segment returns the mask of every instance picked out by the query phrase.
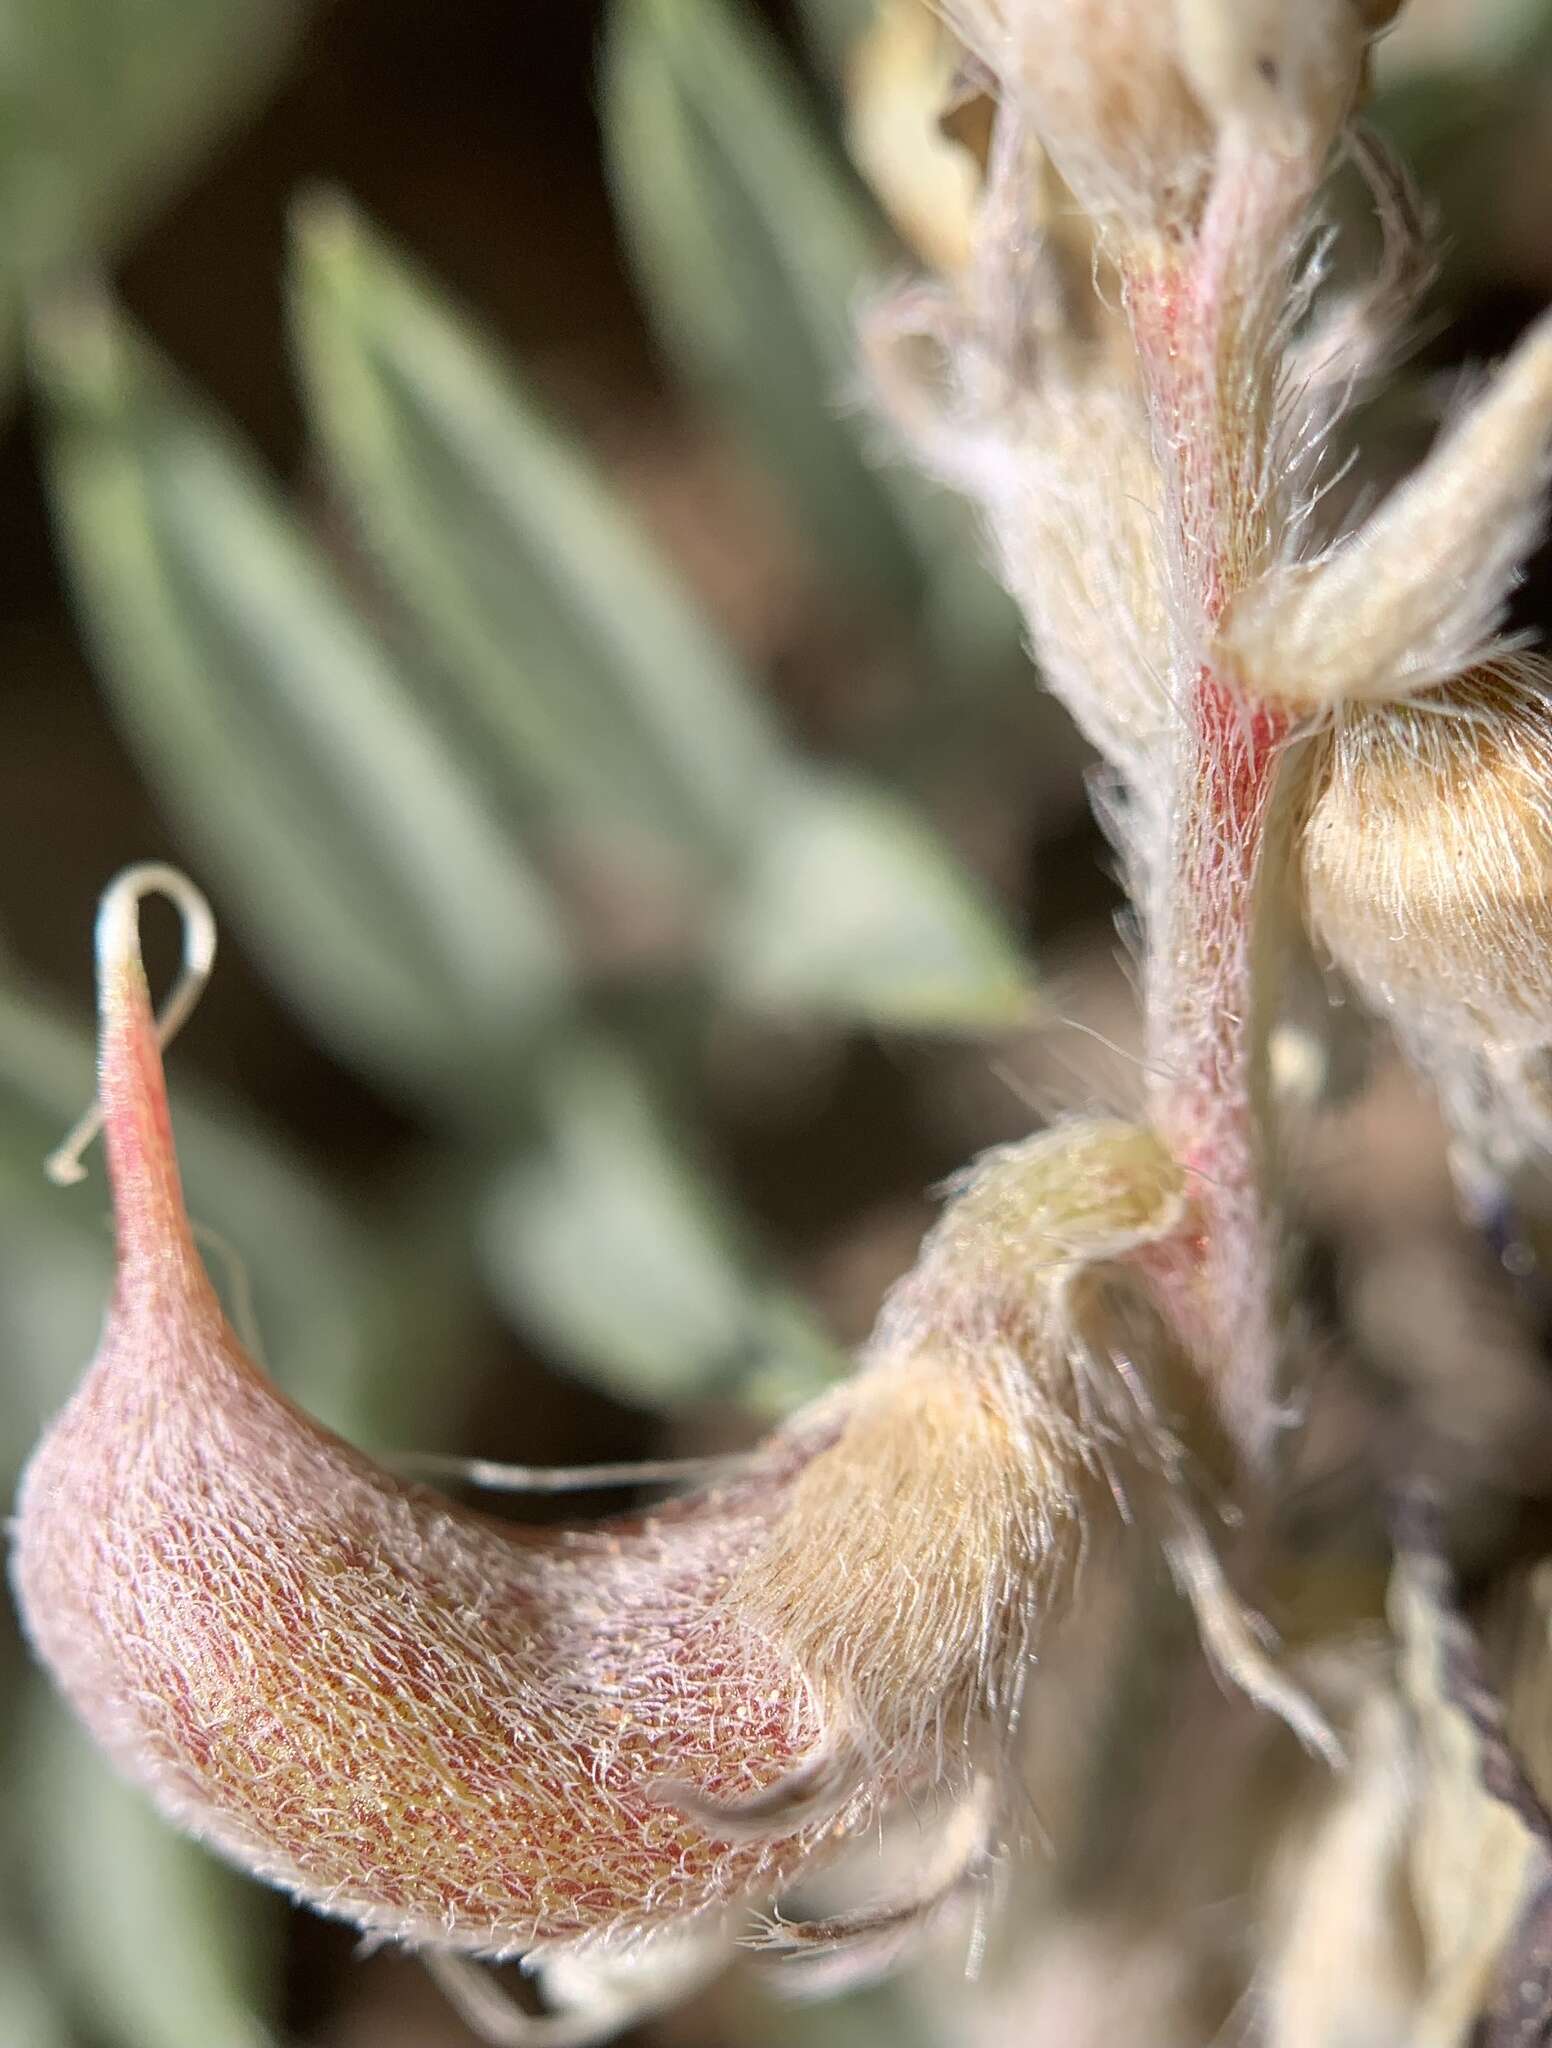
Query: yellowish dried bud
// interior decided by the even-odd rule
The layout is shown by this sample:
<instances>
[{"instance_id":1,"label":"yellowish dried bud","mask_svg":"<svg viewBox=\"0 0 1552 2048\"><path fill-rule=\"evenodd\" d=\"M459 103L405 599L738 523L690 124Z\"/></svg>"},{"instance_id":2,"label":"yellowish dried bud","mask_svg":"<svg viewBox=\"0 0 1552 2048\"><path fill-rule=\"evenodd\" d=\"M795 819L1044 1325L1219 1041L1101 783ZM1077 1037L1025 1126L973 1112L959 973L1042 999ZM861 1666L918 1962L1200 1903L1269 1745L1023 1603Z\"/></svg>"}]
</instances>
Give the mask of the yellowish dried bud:
<instances>
[{"instance_id":1,"label":"yellowish dried bud","mask_svg":"<svg viewBox=\"0 0 1552 2048\"><path fill-rule=\"evenodd\" d=\"M1259 142L1283 155L1322 158L1346 117L1355 98L1372 29L1352 0L1176 0L1182 66L1199 100L1221 127L1233 121L1248 124Z\"/></svg>"},{"instance_id":2,"label":"yellowish dried bud","mask_svg":"<svg viewBox=\"0 0 1552 2048\"><path fill-rule=\"evenodd\" d=\"M1552 670L1545 662L1524 660L1483 667L1446 687L1398 704L1357 707L1343 714L1327 741L1302 832L1304 878L1311 927L1369 1001L1393 1012L1402 1027L1420 1027L1457 1040L1527 1048L1552 1038Z\"/></svg>"},{"instance_id":3,"label":"yellowish dried bud","mask_svg":"<svg viewBox=\"0 0 1552 2048\"><path fill-rule=\"evenodd\" d=\"M1302 160L1308 174L1316 172L1357 97L1369 42L1399 0L1107 0L948 0L949 16L1019 106L1084 210L1131 240L1177 235L1196 222L1222 134L1230 129L1245 130L1258 148Z\"/></svg>"},{"instance_id":4,"label":"yellowish dried bud","mask_svg":"<svg viewBox=\"0 0 1552 2048\"><path fill-rule=\"evenodd\" d=\"M848 135L852 155L905 239L931 267L946 274L962 268L969 254L981 173L970 151L944 133L941 119L951 100L960 52L924 0L884 0L868 33L855 45L847 73Z\"/></svg>"},{"instance_id":5,"label":"yellowish dried bud","mask_svg":"<svg viewBox=\"0 0 1552 2048\"><path fill-rule=\"evenodd\" d=\"M1000 578L1021 608L1044 680L1088 738L1135 789L1143 789L1159 738L1170 729L1170 622L1158 541L1164 490L1134 369L1116 363L1115 333L1103 324L1099 302L1072 307L1067 295L1070 252L1046 238L1028 296L1044 324L1037 376L1021 383L1016 362L996 363L994 337L940 295L909 290L879 304L863 326L863 341L878 397L923 464L974 500L984 519ZM1090 249L1083 279L1085 291L1093 265Z\"/></svg>"},{"instance_id":6,"label":"yellowish dried bud","mask_svg":"<svg viewBox=\"0 0 1552 2048\"><path fill-rule=\"evenodd\" d=\"M1114 221L1127 236L1157 234L1178 228L1195 216L1210 172L1214 130L1181 70L1173 8L1164 0L950 0L949 16L1019 104L1082 208L1100 221Z\"/></svg>"}]
</instances>

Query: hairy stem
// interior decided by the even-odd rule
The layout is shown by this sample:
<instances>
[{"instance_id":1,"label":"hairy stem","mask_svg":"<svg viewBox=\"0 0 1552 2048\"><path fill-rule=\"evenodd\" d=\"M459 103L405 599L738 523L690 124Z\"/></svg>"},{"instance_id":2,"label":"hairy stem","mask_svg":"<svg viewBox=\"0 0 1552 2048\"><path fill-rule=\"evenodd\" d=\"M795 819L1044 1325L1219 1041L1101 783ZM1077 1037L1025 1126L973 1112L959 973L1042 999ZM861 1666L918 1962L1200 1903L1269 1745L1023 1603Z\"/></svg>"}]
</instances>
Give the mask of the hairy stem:
<instances>
[{"instance_id":1,"label":"hairy stem","mask_svg":"<svg viewBox=\"0 0 1552 2048\"><path fill-rule=\"evenodd\" d=\"M1270 1192L1264 981L1272 922L1261 914L1280 883L1269 863L1269 840L1283 811L1276 798L1292 722L1281 708L1253 701L1212 656L1215 629L1229 601L1263 570L1280 542L1281 510L1272 456L1279 316L1287 297L1289 232L1309 193L1275 158L1231 146L1226 150L1199 234L1187 253L1172 252L1128 276L1126 297L1165 483L1165 546L1176 597L1181 726L1168 857L1151 917L1147 987L1155 1120L1178 1160L1194 1173L1199 1231L1192 1274L1171 1290L1170 1312L1213 1383L1223 1422L1247 1468L1264 1465L1273 1424L1280 1350L1275 1221Z\"/></svg>"}]
</instances>

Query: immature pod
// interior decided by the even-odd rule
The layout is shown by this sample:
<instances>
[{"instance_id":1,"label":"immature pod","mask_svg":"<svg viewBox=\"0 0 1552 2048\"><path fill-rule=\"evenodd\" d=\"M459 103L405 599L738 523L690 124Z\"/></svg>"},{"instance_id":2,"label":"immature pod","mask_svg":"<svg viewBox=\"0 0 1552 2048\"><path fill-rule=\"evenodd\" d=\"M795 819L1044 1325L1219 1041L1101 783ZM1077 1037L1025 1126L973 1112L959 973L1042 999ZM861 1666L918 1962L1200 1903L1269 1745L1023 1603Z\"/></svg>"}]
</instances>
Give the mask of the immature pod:
<instances>
[{"instance_id":1,"label":"immature pod","mask_svg":"<svg viewBox=\"0 0 1552 2048\"><path fill-rule=\"evenodd\" d=\"M624 1939L771 1894L898 1794L974 1792L1041 1628L1072 1585L1086 1517L1107 1497L1096 1480L1120 1434L1098 1389L1105 1331L1084 1290L1101 1265L1179 1227L1180 1181L1151 1138L1126 1126L1073 1126L993 1157L972 1179L886 1315L867 1370L770 1437L729 1483L629 1520L539 1533L511 1529L385 1472L299 1411L242 1351L194 1250L180 1192L157 1039L139 959L138 903L149 888L171 892L197 922L208 914L183 877L149 868L119 878L98 920L102 1103L118 1234L118 1281L95 1363L28 1466L15 1519L14 1586L32 1644L90 1731L170 1816L245 1867L327 1912L428 1948L494 1953Z\"/></svg>"},{"instance_id":2,"label":"immature pod","mask_svg":"<svg viewBox=\"0 0 1552 2048\"><path fill-rule=\"evenodd\" d=\"M1371 1004L1390 1012L1403 1030L1462 1043L1524 1049L1552 1041L1552 670L1542 661L1521 660L1478 667L1453 683L1402 702L1349 707L1325 739L1302 830L1303 879L1311 928Z\"/></svg>"}]
</instances>

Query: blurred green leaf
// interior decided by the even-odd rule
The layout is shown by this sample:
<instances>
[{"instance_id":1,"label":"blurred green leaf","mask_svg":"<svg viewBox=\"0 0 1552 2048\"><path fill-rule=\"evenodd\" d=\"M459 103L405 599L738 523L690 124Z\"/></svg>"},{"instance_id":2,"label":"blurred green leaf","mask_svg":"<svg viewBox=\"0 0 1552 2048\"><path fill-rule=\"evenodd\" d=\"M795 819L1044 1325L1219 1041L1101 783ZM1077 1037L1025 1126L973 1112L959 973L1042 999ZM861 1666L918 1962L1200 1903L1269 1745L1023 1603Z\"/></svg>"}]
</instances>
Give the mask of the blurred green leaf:
<instances>
[{"instance_id":1,"label":"blurred green leaf","mask_svg":"<svg viewBox=\"0 0 1552 2048\"><path fill-rule=\"evenodd\" d=\"M635 1074L597 1043L565 1050L538 1078L536 1092L544 1136L494 1183L482 1222L482 1246L492 1288L518 1323L536 1331L565 1358L627 1400L654 1407L732 1394L766 1410L789 1405L823 1385L837 1369L834 1353L797 1305L759 1278L731 1220L685 1158Z\"/></svg>"},{"instance_id":2,"label":"blurred green leaf","mask_svg":"<svg viewBox=\"0 0 1552 2048\"><path fill-rule=\"evenodd\" d=\"M955 683L1016 657L1020 632L1016 609L986 567L968 508L887 453L860 394L855 325L858 297L899 259L892 233L825 133L781 49L739 0L614 0L604 66L604 127L616 204L642 280L648 308L683 373L706 387L743 431L765 468L785 487L817 559L843 585L870 587L918 623L918 636ZM865 10L837 0L837 44L848 31L840 18Z\"/></svg>"},{"instance_id":3,"label":"blurred green leaf","mask_svg":"<svg viewBox=\"0 0 1552 2048\"><path fill-rule=\"evenodd\" d=\"M941 1030L995 1028L1029 1020L1033 998L1023 967L999 920L931 831L898 802L842 778L816 776L791 783L723 929L721 961L729 992L757 1007L867 1020L883 1027Z\"/></svg>"},{"instance_id":4,"label":"blurred green leaf","mask_svg":"<svg viewBox=\"0 0 1552 2048\"><path fill-rule=\"evenodd\" d=\"M783 2000L766 1990L750 2014L747 2032L752 2048L953 2048L943 2030L933 2024L932 2007L907 1985L884 1983L862 1990L819 1998L807 1997L798 2002Z\"/></svg>"},{"instance_id":5,"label":"blurred green leaf","mask_svg":"<svg viewBox=\"0 0 1552 2048\"><path fill-rule=\"evenodd\" d=\"M836 80L843 76L851 48L873 21L879 0L798 0L798 13L806 41L820 64Z\"/></svg>"},{"instance_id":6,"label":"blurred green leaf","mask_svg":"<svg viewBox=\"0 0 1552 2048\"><path fill-rule=\"evenodd\" d=\"M719 864L739 845L778 753L760 701L724 645L672 582L580 450L551 426L495 347L466 323L340 199L321 199L300 214L293 306L297 346L315 420L355 516L443 667L449 692L489 747L488 763L521 814L546 809L564 825L642 832Z\"/></svg>"},{"instance_id":7,"label":"blurred green leaf","mask_svg":"<svg viewBox=\"0 0 1552 2048\"><path fill-rule=\"evenodd\" d=\"M546 899L483 806L481 797L260 473L231 439L104 304L58 305L38 330L37 361L51 404L48 463L56 512L81 611L127 736L195 849L280 981L324 1035L395 1085L487 1115L504 1092L522 1038L566 1000L568 970Z\"/></svg>"},{"instance_id":8,"label":"blurred green leaf","mask_svg":"<svg viewBox=\"0 0 1552 2048\"><path fill-rule=\"evenodd\" d=\"M20 1764L30 1820L30 1872L70 2004L108 2048L265 2048L276 2039L271 2024L282 1981L279 1948L283 1909L279 1899L230 1871L158 1821L144 1795L121 1782L57 1703L39 1687Z\"/></svg>"},{"instance_id":9,"label":"blurred green leaf","mask_svg":"<svg viewBox=\"0 0 1552 2048\"><path fill-rule=\"evenodd\" d=\"M606 491L551 434L489 348L473 338L340 201L315 204L303 222L296 323L315 411L357 511L412 604L476 698L473 717L501 737L503 767L515 787L538 771L563 807L613 826L633 815L666 838L698 818L702 841L738 854L731 922L752 902L761 928L735 945L761 995L891 1022L954 1027L1000 1015L995 932L917 828L910 881L929 890L921 909L882 935L890 955L925 937L930 947L913 990L903 959L873 960L864 982L792 969L810 942L811 895L847 894L846 876L821 876L810 859L797 887L784 890L773 866L788 853L795 809L809 821L818 802L768 727L753 689L633 535ZM892 865L910 832L879 799L859 799L849 837L829 831L826 852L864 858L863 907L874 910L883 892L879 821L889 816ZM850 944L855 934L820 931L821 943ZM789 909L801 926L783 934L777 924Z\"/></svg>"},{"instance_id":10,"label":"blurred green leaf","mask_svg":"<svg viewBox=\"0 0 1552 2048\"><path fill-rule=\"evenodd\" d=\"M654 317L673 356L691 377L706 384L747 434L767 469L787 487L818 560L894 599L913 606L919 594L920 564L884 481L866 459L857 429L840 419L856 381L853 317L855 294L894 254L887 230L824 138L776 42L749 15L718 0L615 0L604 62L604 128L615 198Z\"/></svg>"},{"instance_id":11,"label":"blurred green leaf","mask_svg":"<svg viewBox=\"0 0 1552 2048\"><path fill-rule=\"evenodd\" d=\"M270 88L311 9L300 0L139 0L130 5L102 5L99 0L10 0L0 17L0 387L8 387L25 297L35 284L113 242L176 186L199 154Z\"/></svg>"},{"instance_id":12,"label":"blurred green leaf","mask_svg":"<svg viewBox=\"0 0 1552 2048\"><path fill-rule=\"evenodd\" d=\"M1460 299L1498 280L1508 258L1502 239L1503 196L1523 184L1523 165L1537 155L1552 62L1552 9L1545 0L1477 0L1451 18L1441 15L1432 35L1419 39L1424 61L1407 66L1408 38L1381 46L1378 88L1366 110L1366 118L1390 144L1425 197L1444 296Z\"/></svg>"},{"instance_id":13,"label":"blurred green leaf","mask_svg":"<svg viewBox=\"0 0 1552 2048\"><path fill-rule=\"evenodd\" d=\"M70 2048L71 2035L53 1988L18 1935L0 1926L0 2013L4 2019L7 2048Z\"/></svg>"}]
</instances>

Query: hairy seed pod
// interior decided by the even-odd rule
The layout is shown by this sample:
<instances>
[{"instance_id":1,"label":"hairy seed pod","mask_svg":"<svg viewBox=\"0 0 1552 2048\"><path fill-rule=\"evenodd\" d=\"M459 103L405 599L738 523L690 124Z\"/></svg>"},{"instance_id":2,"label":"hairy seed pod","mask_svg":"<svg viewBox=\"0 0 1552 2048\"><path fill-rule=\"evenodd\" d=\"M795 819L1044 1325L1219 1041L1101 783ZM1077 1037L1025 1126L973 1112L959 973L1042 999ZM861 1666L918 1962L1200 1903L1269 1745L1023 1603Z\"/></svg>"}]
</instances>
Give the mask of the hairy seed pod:
<instances>
[{"instance_id":1,"label":"hairy seed pod","mask_svg":"<svg viewBox=\"0 0 1552 2048\"><path fill-rule=\"evenodd\" d=\"M1303 869L1310 926L1365 997L1409 1026L1457 1040L1527 1048L1552 1039L1552 674L1545 662L1522 660L1483 666L1443 688L1394 704L1351 707L1326 739L1302 831Z\"/></svg>"},{"instance_id":2,"label":"hairy seed pod","mask_svg":"<svg viewBox=\"0 0 1552 2048\"><path fill-rule=\"evenodd\" d=\"M629 1937L771 1894L897 1794L970 1793L1008 1720L1028 1652L1070 1586L1114 1426L1101 1430L1102 1327L1088 1312L1098 1266L1179 1227L1180 1182L1152 1139L1125 1126L1073 1126L993 1157L973 1176L888 1313L865 1371L771 1436L731 1482L636 1518L556 1531L513 1530L383 1471L287 1401L240 1347L194 1250L180 1192L157 1040L138 952L138 900L153 887L207 916L183 877L152 868L121 876L100 915L101 1097L117 1226L118 1281L95 1363L28 1466L15 1520L14 1586L30 1638L64 1694L106 1750L173 1818L243 1866L325 1911L428 1948L498 1953Z\"/></svg>"}]
</instances>

